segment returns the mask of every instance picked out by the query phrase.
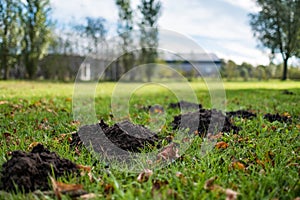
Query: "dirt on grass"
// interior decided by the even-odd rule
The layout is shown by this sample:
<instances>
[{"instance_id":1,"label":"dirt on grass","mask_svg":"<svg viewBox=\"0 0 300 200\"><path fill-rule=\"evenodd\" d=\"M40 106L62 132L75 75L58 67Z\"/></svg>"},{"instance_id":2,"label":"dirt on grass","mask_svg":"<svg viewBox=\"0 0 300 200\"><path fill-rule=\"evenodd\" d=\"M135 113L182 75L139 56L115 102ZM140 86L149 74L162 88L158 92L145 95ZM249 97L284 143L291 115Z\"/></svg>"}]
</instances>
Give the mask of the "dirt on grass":
<instances>
[{"instance_id":1,"label":"dirt on grass","mask_svg":"<svg viewBox=\"0 0 300 200\"><path fill-rule=\"evenodd\" d=\"M240 129L237 126L233 125L229 117L225 116L222 112L214 109L210 110L206 109L200 109L200 110L179 115L175 116L173 121L172 124L174 130L177 129L189 129L189 133L193 133L198 135L201 136L206 136L208 132L212 133L216 133L220 131L224 132L228 132L233 131L233 133L237 133Z\"/></svg>"},{"instance_id":2,"label":"dirt on grass","mask_svg":"<svg viewBox=\"0 0 300 200\"><path fill-rule=\"evenodd\" d=\"M146 148L154 148L159 143L159 139L157 134L152 132L144 126L140 125L136 125L128 121L122 121L110 126L101 120L99 124L88 125L84 126L79 129L78 133L72 135L73 139L71 143L71 147L77 147L83 144L87 147L98 153L102 153L106 158L123 159L127 156L130 156L130 152L137 153L144 151L149 149Z\"/></svg>"},{"instance_id":3,"label":"dirt on grass","mask_svg":"<svg viewBox=\"0 0 300 200\"><path fill-rule=\"evenodd\" d=\"M39 144L33 148L31 152L28 153L23 151L13 151L11 154L12 157L6 162L2 165L0 190L11 191L15 191L19 190L25 192L25 193L37 190L49 190L50 186L48 180L49 176L53 176L58 177L65 175L78 173L78 168L76 164L67 159L61 158L54 152L51 152L42 145Z\"/></svg>"},{"instance_id":4,"label":"dirt on grass","mask_svg":"<svg viewBox=\"0 0 300 200\"><path fill-rule=\"evenodd\" d=\"M269 121L272 122L276 121L281 122L288 123L292 121L290 116L284 116L277 114L279 113L273 114L268 113L264 115L264 118Z\"/></svg>"},{"instance_id":5,"label":"dirt on grass","mask_svg":"<svg viewBox=\"0 0 300 200\"><path fill-rule=\"evenodd\" d=\"M202 108L202 104L198 104L190 102L184 101L180 101L176 103L171 103L169 104L169 108L176 109L176 108L185 109L200 109Z\"/></svg>"},{"instance_id":6,"label":"dirt on grass","mask_svg":"<svg viewBox=\"0 0 300 200\"><path fill-rule=\"evenodd\" d=\"M226 116L231 117L237 117L247 119L249 119L257 116L256 114L250 111L244 110L236 110L238 111L234 111L226 112Z\"/></svg>"},{"instance_id":7,"label":"dirt on grass","mask_svg":"<svg viewBox=\"0 0 300 200\"><path fill-rule=\"evenodd\" d=\"M158 141L158 136L157 134L152 132L148 129L141 125L135 125L128 121L124 121L117 123L110 127L102 120L99 124L108 139L117 146L124 150L134 152L140 152L147 146L154 146Z\"/></svg>"}]
</instances>

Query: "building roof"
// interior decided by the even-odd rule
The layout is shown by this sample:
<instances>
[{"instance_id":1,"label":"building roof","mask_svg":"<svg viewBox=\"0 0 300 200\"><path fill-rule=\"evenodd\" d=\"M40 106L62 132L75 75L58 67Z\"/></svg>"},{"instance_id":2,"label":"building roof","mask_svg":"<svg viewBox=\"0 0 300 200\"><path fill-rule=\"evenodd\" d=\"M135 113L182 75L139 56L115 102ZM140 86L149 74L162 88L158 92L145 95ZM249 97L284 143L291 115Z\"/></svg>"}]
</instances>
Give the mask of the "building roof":
<instances>
[{"instance_id":1,"label":"building roof","mask_svg":"<svg viewBox=\"0 0 300 200\"><path fill-rule=\"evenodd\" d=\"M163 60L172 62L177 61L182 61L199 62L221 62L221 59L217 57L217 55L213 53L205 54L207 53L189 53L171 54L170 53L161 55L160 56Z\"/></svg>"}]
</instances>

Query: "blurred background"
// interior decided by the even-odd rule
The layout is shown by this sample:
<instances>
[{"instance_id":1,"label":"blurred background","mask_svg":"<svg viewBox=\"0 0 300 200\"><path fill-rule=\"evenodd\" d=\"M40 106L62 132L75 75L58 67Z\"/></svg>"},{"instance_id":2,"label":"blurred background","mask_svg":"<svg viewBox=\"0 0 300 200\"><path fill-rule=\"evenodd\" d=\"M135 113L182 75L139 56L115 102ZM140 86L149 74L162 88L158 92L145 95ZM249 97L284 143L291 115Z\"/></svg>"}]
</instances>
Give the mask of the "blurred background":
<instances>
[{"instance_id":1,"label":"blurred background","mask_svg":"<svg viewBox=\"0 0 300 200\"><path fill-rule=\"evenodd\" d=\"M147 63L166 64L192 81L205 76L215 76L211 69L216 66L224 79L249 81L254 80L281 79L300 79L300 18L300 0L216 0L212 1L192 0L187 1L157 0L74 0L70 1L48 0L0 0L0 51L1 79L27 79L73 81L78 74L79 80L86 81L98 80L99 72L103 72L102 79L106 81L117 81L126 72L139 65ZM161 39L160 34L160 28L171 30L185 35L199 45L204 51L198 51L194 49L177 49L174 55L167 55L159 49ZM149 81L155 75L161 78L172 77L172 73L167 70L155 71L155 65L149 65L143 74L133 74L128 78L132 81ZM200 66L203 70L201 74L196 72L193 64Z\"/></svg>"}]
</instances>

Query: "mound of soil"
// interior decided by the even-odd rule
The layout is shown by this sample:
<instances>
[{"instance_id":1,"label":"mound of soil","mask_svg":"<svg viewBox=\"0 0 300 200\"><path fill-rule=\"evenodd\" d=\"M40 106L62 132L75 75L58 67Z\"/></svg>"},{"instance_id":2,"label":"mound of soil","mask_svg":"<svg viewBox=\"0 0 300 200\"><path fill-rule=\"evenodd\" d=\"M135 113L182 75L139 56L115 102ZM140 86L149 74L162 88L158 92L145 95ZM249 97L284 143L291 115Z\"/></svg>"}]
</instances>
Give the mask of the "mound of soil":
<instances>
[{"instance_id":1,"label":"mound of soil","mask_svg":"<svg viewBox=\"0 0 300 200\"><path fill-rule=\"evenodd\" d=\"M117 123L110 127L102 121L101 121L99 125L100 125L105 134L110 141L122 149L126 151L137 152L139 152L147 146L154 146L156 142L158 142L158 135L152 132L148 129L141 125L135 125L128 121L125 121Z\"/></svg>"},{"instance_id":2,"label":"mound of soil","mask_svg":"<svg viewBox=\"0 0 300 200\"><path fill-rule=\"evenodd\" d=\"M284 90L283 89L282 94L289 95L294 95L295 93L288 90Z\"/></svg>"},{"instance_id":3,"label":"mound of soil","mask_svg":"<svg viewBox=\"0 0 300 200\"><path fill-rule=\"evenodd\" d=\"M277 121L281 122L285 122L286 123L291 122L291 118L287 116L282 116L277 113L278 114L272 114L268 113L264 115L264 118L271 122Z\"/></svg>"},{"instance_id":4,"label":"mound of soil","mask_svg":"<svg viewBox=\"0 0 300 200\"><path fill-rule=\"evenodd\" d=\"M170 103L168 107L174 109L178 108L185 109L201 109L202 107L202 105L200 104L193 103L185 101L180 101L176 103Z\"/></svg>"},{"instance_id":5,"label":"mound of soil","mask_svg":"<svg viewBox=\"0 0 300 200\"><path fill-rule=\"evenodd\" d=\"M10 191L16 191L16 185L18 189L27 193L28 192L38 190L49 190L50 188L48 181L48 176L54 173L55 177L59 177L65 175L73 173L78 173L77 165L69 160L59 157L55 152L51 152L42 145L38 143L38 145L34 147L30 153L27 153L23 151L13 151L11 159L2 165L1 177L1 181L2 185L0 188L1 190Z\"/></svg>"},{"instance_id":6,"label":"mound of soil","mask_svg":"<svg viewBox=\"0 0 300 200\"><path fill-rule=\"evenodd\" d=\"M246 110L238 110L236 111L226 112L226 116L231 117L236 117L249 119L257 116L256 115L256 114Z\"/></svg>"},{"instance_id":7,"label":"mound of soil","mask_svg":"<svg viewBox=\"0 0 300 200\"><path fill-rule=\"evenodd\" d=\"M87 147L98 153L107 158L112 158L123 159L127 156L130 156L130 152L140 152L147 147L154 146L159 140L157 135L141 125L135 125L128 121L125 121L117 123L112 126L108 126L102 119L99 124L89 125L84 126L79 129L78 133L80 141ZM73 144L78 144L78 142Z\"/></svg>"},{"instance_id":8,"label":"mound of soil","mask_svg":"<svg viewBox=\"0 0 300 200\"><path fill-rule=\"evenodd\" d=\"M235 133L239 132L239 128L231 123L230 118L225 116L222 112L214 109L211 110L201 109L199 111L186 113L186 114L179 115L174 117L174 119L172 123L173 129L189 129L189 133L195 133L199 135L200 136L206 136L208 132L212 133L216 133L220 131L226 132L230 132L231 130Z\"/></svg>"},{"instance_id":9,"label":"mound of soil","mask_svg":"<svg viewBox=\"0 0 300 200\"><path fill-rule=\"evenodd\" d=\"M78 134L78 132L74 132L76 133L72 133L71 137L72 139L70 143L70 147L73 148L77 147L82 146L82 142Z\"/></svg>"}]
</instances>

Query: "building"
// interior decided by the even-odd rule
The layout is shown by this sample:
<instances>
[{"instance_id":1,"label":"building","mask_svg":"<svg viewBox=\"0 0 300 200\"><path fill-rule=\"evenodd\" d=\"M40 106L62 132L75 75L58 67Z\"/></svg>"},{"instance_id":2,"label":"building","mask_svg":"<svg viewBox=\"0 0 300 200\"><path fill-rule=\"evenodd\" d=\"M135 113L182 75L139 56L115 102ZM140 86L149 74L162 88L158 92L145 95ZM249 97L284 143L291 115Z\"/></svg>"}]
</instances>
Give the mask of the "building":
<instances>
[{"instance_id":1,"label":"building","mask_svg":"<svg viewBox=\"0 0 300 200\"><path fill-rule=\"evenodd\" d=\"M202 53L200 54L190 53L188 54L181 54L165 56L164 60L172 68L181 70L186 73L188 73L192 71L195 71L198 76L212 76L219 72L221 65L222 61L214 54L206 54Z\"/></svg>"}]
</instances>

